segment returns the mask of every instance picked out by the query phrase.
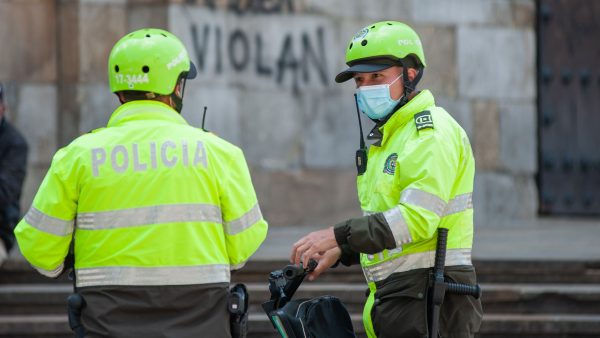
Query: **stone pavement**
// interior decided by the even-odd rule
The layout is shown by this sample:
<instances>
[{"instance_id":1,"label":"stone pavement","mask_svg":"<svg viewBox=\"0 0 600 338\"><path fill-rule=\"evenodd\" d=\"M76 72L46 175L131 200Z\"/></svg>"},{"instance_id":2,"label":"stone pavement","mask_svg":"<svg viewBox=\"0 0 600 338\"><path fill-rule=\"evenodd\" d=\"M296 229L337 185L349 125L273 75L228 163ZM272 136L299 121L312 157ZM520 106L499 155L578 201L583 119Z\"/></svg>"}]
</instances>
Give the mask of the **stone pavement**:
<instances>
[{"instance_id":1,"label":"stone pavement","mask_svg":"<svg viewBox=\"0 0 600 338\"><path fill-rule=\"evenodd\" d=\"M473 254L473 259L488 260L573 260L577 261L600 260L600 220L584 219L568 219L540 219L532 221L511 221L504 224L498 224L476 227ZM252 259L260 260L289 257L292 244L308 232L320 229L315 227L271 227L265 242Z\"/></svg>"}]
</instances>

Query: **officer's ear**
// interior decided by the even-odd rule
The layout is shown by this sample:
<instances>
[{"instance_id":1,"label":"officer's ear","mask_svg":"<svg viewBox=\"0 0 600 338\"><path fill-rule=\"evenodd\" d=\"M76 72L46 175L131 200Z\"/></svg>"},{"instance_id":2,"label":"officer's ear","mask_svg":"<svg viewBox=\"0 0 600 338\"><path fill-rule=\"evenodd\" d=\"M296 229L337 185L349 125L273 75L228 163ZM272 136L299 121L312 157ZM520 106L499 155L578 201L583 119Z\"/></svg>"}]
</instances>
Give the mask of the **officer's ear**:
<instances>
[{"instance_id":1,"label":"officer's ear","mask_svg":"<svg viewBox=\"0 0 600 338\"><path fill-rule=\"evenodd\" d=\"M408 68L407 70L408 76L408 80L412 82L416 77L418 74L418 70L414 68Z\"/></svg>"},{"instance_id":2,"label":"officer's ear","mask_svg":"<svg viewBox=\"0 0 600 338\"><path fill-rule=\"evenodd\" d=\"M124 94L121 92L117 92L116 94L118 97L121 104L127 103L126 102L126 100Z\"/></svg>"}]
</instances>

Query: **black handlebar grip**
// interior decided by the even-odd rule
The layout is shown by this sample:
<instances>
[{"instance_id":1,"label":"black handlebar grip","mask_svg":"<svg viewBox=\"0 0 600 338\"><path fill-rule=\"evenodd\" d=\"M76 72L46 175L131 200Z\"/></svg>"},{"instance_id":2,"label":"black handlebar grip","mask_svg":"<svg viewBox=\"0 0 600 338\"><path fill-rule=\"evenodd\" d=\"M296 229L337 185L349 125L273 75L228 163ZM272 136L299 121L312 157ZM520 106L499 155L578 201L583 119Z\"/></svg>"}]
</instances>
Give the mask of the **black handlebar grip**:
<instances>
[{"instance_id":1,"label":"black handlebar grip","mask_svg":"<svg viewBox=\"0 0 600 338\"><path fill-rule=\"evenodd\" d=\"M434 270L435 278L438 279L443 278L443 272L445 264L446 253L447 239L448 229L444 228L438 228L437 245L436 250Z\"/></svg>"},{"instance_id":2,"label":"black handlebar grip","mask_svg":"<svg viewBox=\"0 0 600 338\"><path fill-rule=\"evenodd\" d=\"M286 279L291 280L301 275L304 275L313 271L317 267L318 263L315 259L310 259L307 267L303 268L302 264L298 265L288 265L282 269L283 274Z\"/></svg>"},{"instance_id":3,"label":"black handlebar grip","mask_svg":"<svg viewBox=\"0 0 600 338\"><path fill-rule=\"evenodd\" d=\"M457 283L447 283L447 292L451 294L462 295L468 295L472 296L476 299L479 299L481 296L481 289L479 285L478 284L474 285L463 284Z\"/></svg>"},{"instance_id":4,"label":"black handlebar grip","mask_svg":"<svg viewBox=\"0 0 600 338\"><path fill-rule=\"evenodd\" d=\"M286 279L291 280L295 278L303 273L303 270L301 266L292 265L288 265L282 269L283 273L283 274Z\"/></svg>"},{"instance_id":5,"label":"black handlebar grip","mask_svg":"<svg viewBox=\"0 0 600 338\"><path fill-rule=\"evenodd\" d=\"M314 271L318 264L318 262L316 260L312 259L310 259L308 263L308 265L306 269L305 268L305 272L310 272Z\"/></svg>"}]
</instances>

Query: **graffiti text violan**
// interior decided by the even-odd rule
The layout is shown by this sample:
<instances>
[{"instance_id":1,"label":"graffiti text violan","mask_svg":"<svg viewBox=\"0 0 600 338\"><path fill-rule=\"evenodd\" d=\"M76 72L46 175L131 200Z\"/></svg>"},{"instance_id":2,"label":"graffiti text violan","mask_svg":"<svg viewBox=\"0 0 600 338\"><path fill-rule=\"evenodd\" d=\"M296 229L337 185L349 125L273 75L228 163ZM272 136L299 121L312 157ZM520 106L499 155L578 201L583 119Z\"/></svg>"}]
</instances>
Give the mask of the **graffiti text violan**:
<instances>
[{"instance_id":1,"label":"graffiti text violan","mask_svg":"<svg viewBox=\"0 0 600 338\"><path fill-rule=\"evenodd\" d=\"M191 53L200 72L210 71L221 75L225 70L241 73L253 72L260 77L273 79L278 85L285 84L291 84L293 88L297 88L301 85L316 84L327 85L327 64L324 34L324 28L319 26L295 32L285 33L274 38L272 32L250 31L240 28L226 28L222 26L209 24L199 25L194 23L189 26L192 39Z\"/></svg>"}]
</instances>

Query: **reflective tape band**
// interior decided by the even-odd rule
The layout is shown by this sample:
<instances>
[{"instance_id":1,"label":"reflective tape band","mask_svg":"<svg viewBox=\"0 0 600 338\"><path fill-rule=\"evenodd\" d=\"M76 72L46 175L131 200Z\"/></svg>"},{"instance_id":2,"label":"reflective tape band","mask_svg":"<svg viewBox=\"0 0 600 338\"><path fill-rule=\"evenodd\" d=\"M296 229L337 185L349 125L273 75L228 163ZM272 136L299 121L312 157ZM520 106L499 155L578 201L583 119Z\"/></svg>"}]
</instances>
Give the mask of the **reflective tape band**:
<instances>
[{"instance_id":1,"label":"reflective tape band","mask_svg":"<svg viewBox=\"0 0 600 338\"><path fill-rule=\"evenodd\" d=\"M394 241L398 247L403 244L412 242L413 240L409 230L408 225L402 214L399 206L398 206L383 212L383 214L394 237Z\"/></svg>"},{"instance_id":2,"label":"reflective tape band","mask_svg":"<svg viewBox=\"0 0 600 338\"><path fill-rule=\"evenodd\" d=\"M472 193L465 193L457 196L451 200L449 202L444 213L444 216L464 211L473 208L472 197Z\"/></svg>"},{"instance_id":3,"label":"reflective tape band","mask_svg":"<svg viewBox=\"0 0 600 338\"><path fill-rule=\"evenodd\" d=\"M249 227L253 225L262 219L262 215L258 202L252 209L239 218L224 224L226 235L234 235L243 231Z\"/></svg>"},{"instance_id":4,"label":"reflective tape band","mask_svg":"<svg viewBox=\"0 0 600 338\"><path fill-rule=\"evenodd\" d=\"M428 210L436 214L441 218L447 205L444 200L437 196L431 193L422 190L414 189L406 189L401 193L400 202L402 203L406 203L420 207Z\"/></svg>"},{"instance_id":5,"label":"reflective tape band","mask_svg":"<svg viewBox=\"0 0 600 338\"><path fill-rule=\"evenodd\" d=\"M231 265L230 268L230 270L238 270L244 267L247 262L248 261L244 261L244 262L239 263L235 265Z\"/></svg>"},{"instance_id":6,"label":"reflective tape band","mask_svg":"<svg viewBox=\"0 0 600 338\"><path fill-rule=\"evenodd\" d=\"M32 206L27 213L24 218L27 223L33 227L41 231L55 235L60 236L66 236L72 234L74 226L74 220L63 220L43 213L39 210Z\"/></svg>"},{"instance_id":7,"label":"reflective tape band","mask_svg":"<svg viewBox=\"0 0 600 338\"><path fill-rule=\"evenodd\" d=\"M77 228L88 230L99 230L115 228L121 228L145 225L166 223L183 222L209 222L222 223L221 211L218 206L207 204L170 204L119 210L112 211L81 213L77 215Z\"/></svg>"},{"instance_id":8,"label":"reflective tape band","mask_svg":"<svg viewBox=\"0 0 600 338\"><path fill-rule=\"evenodd\" d=\"M39 273L47 277L51 278L55 278L59 276L62 272L64 268L64 262L59 265L59 266L52 270L48 270L33 266Z\"/></svg>"},{"instance_id":9,"label":"reflective tape band","mask_svg":"<svg viewBox=\"0 0 600 338\"><path fill-rule=\"evenodd\" d=\"M190 285L225 282L229 284L230 278L230 266L223 264L217 264L215 265L185 266L179 267L107 267L76 269L76 281L77 287L82 287L108 285L149 286L166 285Z\"/></svg>"},{"instance_id":10,"label":"reflective tape band","mask_svg":"<svg viewBox=\"0 0 600 338\"><path fill-rule=\"evenodd\" d=\"M430 268L434 266L435 258L435 251L429 251L427 252L417 253L398 257L373 265L363 267L363 272L368 282L377 282L385 279L393 273L409 271L410 270L425 268ZM471 260L471 249L447 249L445 264L447 266L468 265L472 265Z\"/></svg>"}]
</instances>

